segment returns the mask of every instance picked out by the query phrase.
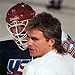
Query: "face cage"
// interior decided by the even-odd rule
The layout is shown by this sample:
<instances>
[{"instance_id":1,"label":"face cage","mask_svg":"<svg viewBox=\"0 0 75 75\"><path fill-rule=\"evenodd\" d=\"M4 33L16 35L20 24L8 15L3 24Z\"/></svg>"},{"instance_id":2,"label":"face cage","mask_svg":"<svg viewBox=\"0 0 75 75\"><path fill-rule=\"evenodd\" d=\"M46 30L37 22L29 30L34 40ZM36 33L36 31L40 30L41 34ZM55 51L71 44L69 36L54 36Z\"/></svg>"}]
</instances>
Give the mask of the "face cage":
<instances>
[{"instance_id":1,"label":"face cage","mask_svg":"<svg viewBox=\"0 0 75 75\"><path fill-rule=\"evenodd\" d=\"M18 21L14 21L10 24L6 25L7 28L9 32L12 36L13 37L15 42L19 48L23 51L28 48L27 43L26 36L27 38L27 32L25 32L25 27L27 26L29 19L28 20ZM21 32L18 32L18 26L23 26L23 30L22 28ZM12 28L15 27L16 33L14 33L11 31L11 27ZM21 36L21 37L20 38L20 36Z\"/></svg>"}]
</instances>

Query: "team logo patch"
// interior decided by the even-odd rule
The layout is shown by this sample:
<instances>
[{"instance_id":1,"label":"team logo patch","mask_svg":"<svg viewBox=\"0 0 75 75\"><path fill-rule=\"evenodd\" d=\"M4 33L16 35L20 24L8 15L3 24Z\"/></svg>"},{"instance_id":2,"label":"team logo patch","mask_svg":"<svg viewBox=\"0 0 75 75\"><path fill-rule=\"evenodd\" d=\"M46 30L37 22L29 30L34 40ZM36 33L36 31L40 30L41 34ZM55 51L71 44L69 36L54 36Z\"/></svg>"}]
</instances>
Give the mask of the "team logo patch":
<instances>
[{"instance_id":1,"label":"team logo patch","mask_svg":"<svg viewBox=\"0 0 75 75\"><path fill-rule=\"evenodd\" d=\"M8 63L7 69L8 69L7 75L11 75L14 71L18 71L23 72L24 67L25 68L29 61L30 63L31 59L10 59Z\"/></svg>"}]
</instances>

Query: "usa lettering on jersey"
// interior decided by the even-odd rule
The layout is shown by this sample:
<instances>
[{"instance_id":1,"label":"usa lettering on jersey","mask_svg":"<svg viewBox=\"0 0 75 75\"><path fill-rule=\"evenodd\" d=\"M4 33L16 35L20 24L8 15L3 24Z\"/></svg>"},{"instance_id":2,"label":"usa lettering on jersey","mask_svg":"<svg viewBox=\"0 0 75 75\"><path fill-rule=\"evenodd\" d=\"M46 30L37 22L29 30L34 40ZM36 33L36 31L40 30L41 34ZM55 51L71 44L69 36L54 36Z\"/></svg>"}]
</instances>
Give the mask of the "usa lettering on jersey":
<instances>
[{"instance_id":1,"label":"usa lettering on jersey","mask_svg":"<svg viewBox=\"0 0 75 75\"><path fill-rule=\"evenodd\" d=\"M26 67L27 63L31 61L31 59L10 59L7 66L8 71L7 74L10 75L15 71L19 71L22 72L25 67Z\"/></svg>"}]
</instances>

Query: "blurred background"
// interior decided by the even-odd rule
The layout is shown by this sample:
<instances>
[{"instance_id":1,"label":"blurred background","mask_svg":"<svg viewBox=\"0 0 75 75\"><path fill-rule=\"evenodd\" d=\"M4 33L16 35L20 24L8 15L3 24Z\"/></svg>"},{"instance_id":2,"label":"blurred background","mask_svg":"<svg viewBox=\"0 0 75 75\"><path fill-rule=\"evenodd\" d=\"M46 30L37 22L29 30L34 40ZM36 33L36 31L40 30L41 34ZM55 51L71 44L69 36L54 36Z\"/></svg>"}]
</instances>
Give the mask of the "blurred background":
<instances>
[{"instance_id":1,"label":"blurred background","mask_svg":"<svg viewBox=\"0 0 75 75\"><path fill-rule=\"evenodd\" d=\"M47 9L47 7L45 6L49 5L49 1L51 0L0 0L0 38L4 38L5 37L10 38L11 37L9 33L6 28L6 23L7 25L5 18L6 18L6 14L9 9L14 5L20 2L23 2L28 4L32 6L32 7L36 12L36 14L44 11L50 13L56 17L61 21L62 25L62 27L63 31L71 36L74 41L75 39L75 0L63 0L61 9Z\"/></svg>"}]
</instances>

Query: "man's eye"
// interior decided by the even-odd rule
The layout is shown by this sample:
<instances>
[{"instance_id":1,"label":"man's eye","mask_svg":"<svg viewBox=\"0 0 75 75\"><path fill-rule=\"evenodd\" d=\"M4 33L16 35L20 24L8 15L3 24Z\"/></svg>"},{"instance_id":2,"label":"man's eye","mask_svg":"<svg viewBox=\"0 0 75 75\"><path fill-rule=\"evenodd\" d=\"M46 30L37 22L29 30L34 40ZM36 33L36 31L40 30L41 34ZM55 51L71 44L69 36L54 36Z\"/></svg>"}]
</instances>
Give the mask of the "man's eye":
<instances>
[{"instance_id":1,"label":"man's eye","mask_svg":"<svg viewBox=\"0 0 75 75\"><path fill-rule=\"evenodd\" d=\"M37 40L39 39L32 37L31 39L36 41Z\"/></svg>"}]
</instances>

